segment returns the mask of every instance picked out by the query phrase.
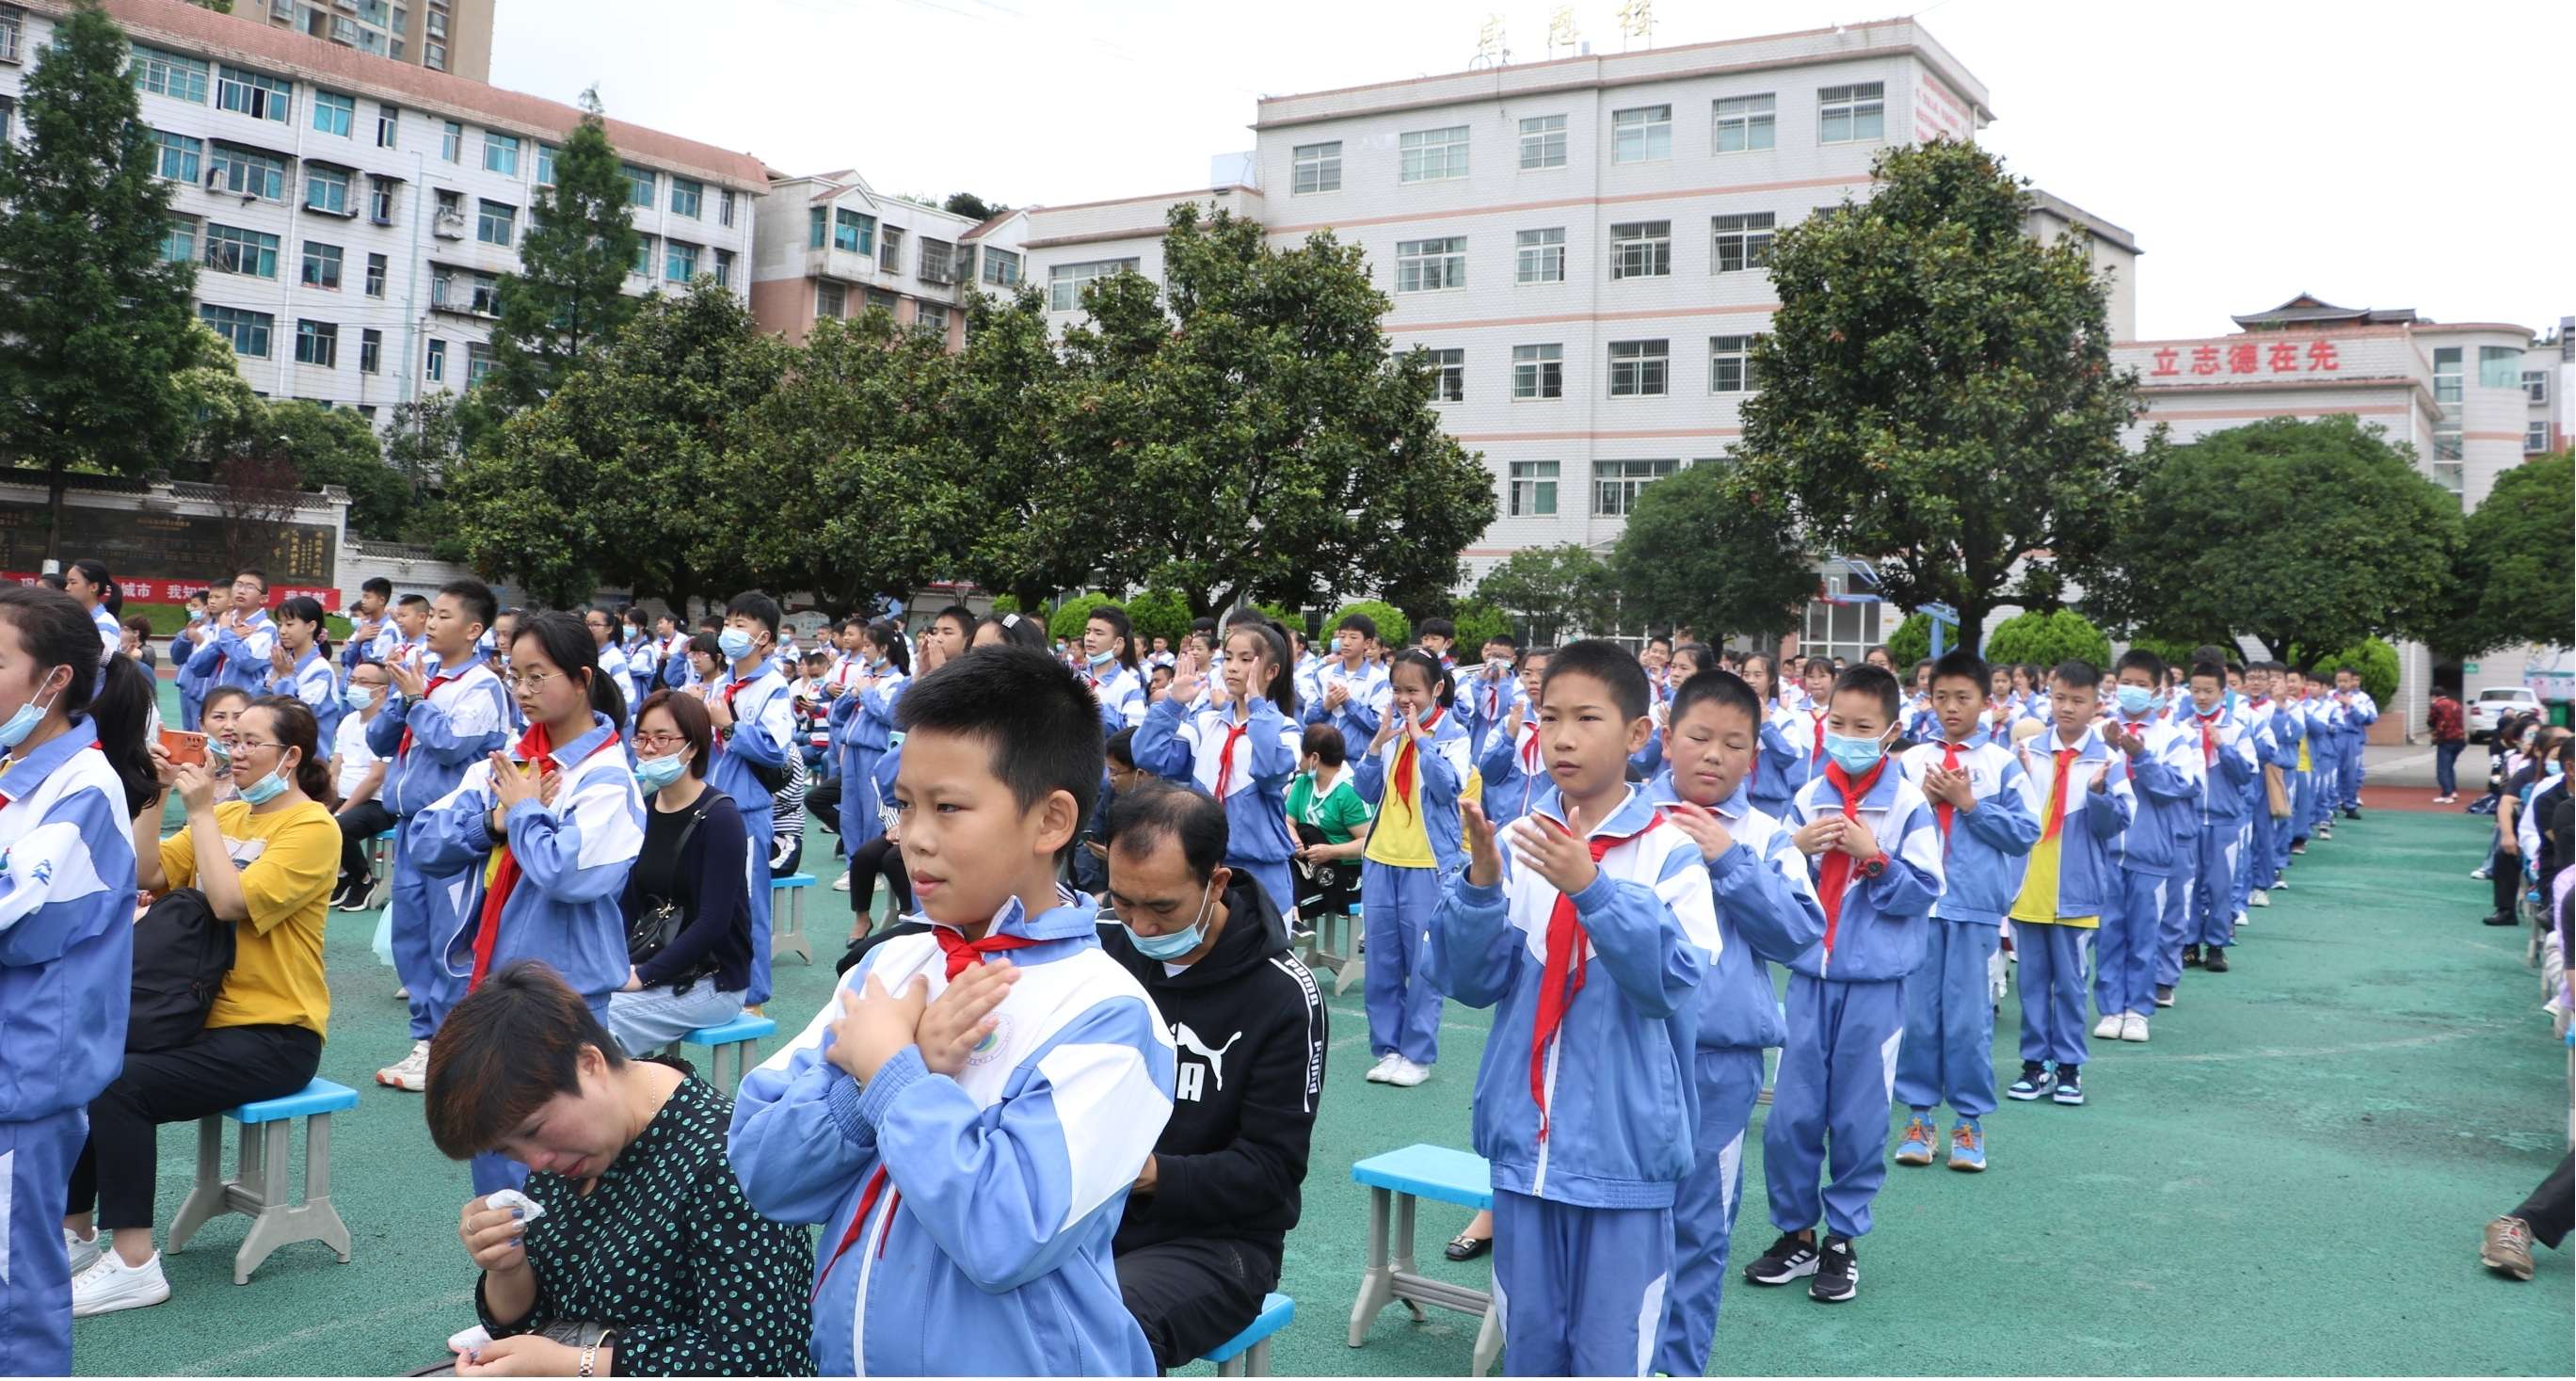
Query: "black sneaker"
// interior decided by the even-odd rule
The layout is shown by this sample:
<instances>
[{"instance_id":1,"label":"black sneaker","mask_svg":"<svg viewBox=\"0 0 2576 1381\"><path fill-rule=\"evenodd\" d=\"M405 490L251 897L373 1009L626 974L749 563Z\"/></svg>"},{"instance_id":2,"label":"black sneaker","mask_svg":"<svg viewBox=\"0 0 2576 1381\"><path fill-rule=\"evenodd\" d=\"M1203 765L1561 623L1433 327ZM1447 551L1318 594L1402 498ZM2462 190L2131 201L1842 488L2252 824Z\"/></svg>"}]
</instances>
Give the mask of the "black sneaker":
<instances>
[{"instance_id":1,"label":"black sneaker","mask_svg":"<svg viewBox=\"0 0 2576 1381\"><path fill-rule=\"evenodd\" d=\"M1823 1249L1810 1286L1810 1298L1820 1302L1837 1303L1853 1299L1857 1286L1857 1260L1849 1238L1830 1234L1823 1238Z\"/></svg>"},{"instance_id":2,"label":"black sneaker","mask_svg":"<svg viewBox=\"0 0 2576 1381\"><path fill-rule=\"evenodd\" d=\"M2230 966L2227 957L2226 946L2209 946L2202 964L2205 971L2211 973L2223 973L2229 971Z\"/></svg>"},{"instance_id":3,"label":"black sneaker","mask_svg":"<svg viewBox=\"0 0 2576 1381\"><path fill-rule=\"evenodd\" d=\"M2485 926L2497 927L2513 926L2519 924L2518 918L2510 912L2492 912L2481 920Z\"/></svg>"},{"instance_id":4,"label":"black sneaker","mask_svg":"<svg viewBox=\"0 0 2576 1381\"><path fill-rule=\"evenodd\" d=\"M1819 1255L1814 1243L1793 1233L1783 1233L1763 1256L1747 1266L1744 1273L1748 1283L1765 1286L1784 1285L1796 1279L1818 1274Z\"/></svg>"},{"instance_id":5,"label":"black sneaker","mask_svg":"<svg viewBox=\"0 0 2576 1381\"><path fill-rule=\"evenodd\" d=\"M2200 966L2202 962L2202 951L2199 945L2187 945L2182 949L2181 966L2187 968Z\"/></svg>"},{"instance_id":6,"label":"black sneaker","mask_svg":"<svg viewBox=\"0 0 2576 1381\"><path fill-rule=\"evenodd\" d=\"M2007 1089L2006 1096L2016 1101L2034 1101L2048 1095L2053 1079L2048 1067L2040 1062L2025 1060L2020 1078Z\"/></svg>"}]
</instances>

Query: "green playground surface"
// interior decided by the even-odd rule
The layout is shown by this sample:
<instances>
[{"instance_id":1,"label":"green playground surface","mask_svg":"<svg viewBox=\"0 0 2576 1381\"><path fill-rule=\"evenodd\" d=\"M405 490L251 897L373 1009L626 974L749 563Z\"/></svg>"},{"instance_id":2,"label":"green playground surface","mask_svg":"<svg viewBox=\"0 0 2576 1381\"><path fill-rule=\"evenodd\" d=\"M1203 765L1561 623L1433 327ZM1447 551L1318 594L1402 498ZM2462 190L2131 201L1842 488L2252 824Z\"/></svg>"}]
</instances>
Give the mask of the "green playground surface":
<instances>
[{"instance_id":1,"label":"green playground surface","mask_svg":"<svg viewBox=\"0 0 2576 1381\"><path fill-rule=\"evenodd\" d=\"M1730 1283L1716 1341L1712 1374L2576 1374L2569 1254L2541 1250L2534 1282L2497 1279L2475 1260L2481 1225L2520 1202L2567 1148L2568 1052L2550 1037L2520 931L2482 928L2488 885L2469 880L2488 822L2452 815L2386 813L2346 824L2299 862L2274 906L2256 911L2225 976L2192 971L2146 1046L2095 1042L2084 1108L2008 1103L1987 1121L1992 1168L1981 1176L1892 1166L1861 1256L1860 1298L1841 1305ZM376 913L332 913L326 952L335 1004L321 1075L362 1092L332 1123L333 1199L355 1238L352 1263L311 1242L282 1249L236 1288L230 1262L248 1219L218 1218L165 1265L175 1294L166 1305L77 1323L74 1366L80 1375L395 1375L441 1360L445 1336L472 1323L473 1274L454 1236L468 1176L431 1147L415 1095L376 1086L372 1073L407 1050L405 1009L370 946ZM1273 1341L1279 1375L1464 1375L1476 1320L1435 1310L1419 1325L1392 1306L1351 1349L1346 1334L1364 1260L1369 1195L1348 1178L1354 1160L1420 1141L1463 1147L1486 1014L1451 1005L1437 1073L1417 1090L1370 1085L1360 985L1331 1000L1332 1056L1298 1228L1288 1239L1282 1290L1297 1298L1298 1319ZM826 885L804 893L820 963L780 965L770 1013L789 1037L825 1000L848 914L829 835L811 831L807 856ZM1489 1265L1451 1266L1437 1250L1468 1213L1426 1203L1418 1242L1424 1273L1482 1288ZM158 1211L164 1233L192 1177L195 1127L178 1123L162 1130ZM1746 1261L1769 1245L1756 1111L1733 1259ZM1997 1068L2016 1070L2017 998L2008 993L1998 1025Z\"/></svg>"}]
</instances>

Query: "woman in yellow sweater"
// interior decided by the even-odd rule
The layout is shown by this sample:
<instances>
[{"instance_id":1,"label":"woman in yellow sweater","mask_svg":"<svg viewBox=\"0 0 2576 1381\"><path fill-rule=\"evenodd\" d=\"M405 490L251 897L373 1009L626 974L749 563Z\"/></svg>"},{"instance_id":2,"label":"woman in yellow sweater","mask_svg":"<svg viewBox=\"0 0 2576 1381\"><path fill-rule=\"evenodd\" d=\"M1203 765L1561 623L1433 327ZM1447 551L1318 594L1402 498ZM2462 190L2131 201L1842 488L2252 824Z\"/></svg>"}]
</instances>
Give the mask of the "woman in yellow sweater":
<instances>
[{"instance_id":1,"label":"woman in yellow sweater","mask_svg":"<svg viewBox=\"0 0 2576 1381\"><path fill-rule=\"evenodd\" d=\"M158 811L148 811L135 822L136 885L146 894L194 887L217 921L234 926L235 958L197 1036L171 1049L127 1052L122 1073L89 1108L89 1139L73 1169L65 1229L73 1259L73 1311L76 1318L158 1304L171 1294L152 1240L157 1126L301 1091L316 1073L330 1009L322 951L327 902L337 874L340 837L331 809L327 762L310 707L290 696L259 699L241 715L233 741L232 774L241 799L216 804L214 778L203 764L174 767L154 749L162 783L178 791L188 823L170 839L158 839Z\"/></svg>"}]
</instances>

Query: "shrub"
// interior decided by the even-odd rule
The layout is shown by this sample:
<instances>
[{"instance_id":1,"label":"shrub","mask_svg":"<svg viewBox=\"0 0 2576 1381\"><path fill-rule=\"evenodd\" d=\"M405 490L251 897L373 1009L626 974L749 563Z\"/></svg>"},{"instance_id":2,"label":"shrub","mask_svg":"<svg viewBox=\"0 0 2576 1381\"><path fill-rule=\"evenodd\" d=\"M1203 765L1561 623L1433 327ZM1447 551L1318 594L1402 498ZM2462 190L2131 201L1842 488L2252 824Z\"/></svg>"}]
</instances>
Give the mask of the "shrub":
<instances>
[{"instance_id":1,"label":"shrub","mask_svg":"<svg viewBox=\"0 0 2576 1381\"><path fill-rule=\"evenodd\" d=\"M2071 659L2087 661L2098 668L2107 669L2111 662L2110 640L2097 626L2072 610L2061 609L2053 613L2026 612L2000 624L1989 637L1984 654L1987 662L2025 663L2047 668Z\"/></svg>"},{"instance_id":2,"label":"shrub","mask_svg":"<svg viewBox=\"0 0 2576 1381\"><path fill-rule=\"evenodd\" d=\"M1342 618L1353 613L1366 615L1375 623L1381 641L1390 648L1401 648L1409 642L1412 624L1406 614L1383 601L1364 600L1343 606L1328 620L1318 636L1328 640Z\"/></svg>"}]
</instances>

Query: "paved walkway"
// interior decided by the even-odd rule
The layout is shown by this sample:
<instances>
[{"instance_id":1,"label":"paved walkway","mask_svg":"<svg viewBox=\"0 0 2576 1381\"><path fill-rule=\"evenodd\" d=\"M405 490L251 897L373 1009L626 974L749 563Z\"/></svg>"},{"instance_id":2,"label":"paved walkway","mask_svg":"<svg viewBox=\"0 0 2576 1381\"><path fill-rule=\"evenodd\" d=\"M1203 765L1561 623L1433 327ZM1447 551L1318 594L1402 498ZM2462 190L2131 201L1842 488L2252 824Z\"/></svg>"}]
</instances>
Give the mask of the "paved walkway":
<instances>
[{"instance_id":1,"label":"paved walkway","mask_svg":"<svg viewBox=\"0 0 2576 1381\"><path fill-rule=\"evenodd\" d=\"M1993 1169L1982 1176L1893 1168L1863 1260L1860 1300L1835 1308L1790 1291L1729 1290L1713 1368L1718 1374L2393 1373L2571 1375L2569 1256L2543 1252L2535 1282L2493 1279L2474 1260L2479 1226L2519 1201L2565 1151L2568 1061L2549 1037L2517 933L2479 927L2486 887L2468 880L2484 821L2389 812L2349 825L2302 862L2280 904L2258 913L2230 975L2192 974L2148 1046L2097 1046L2085 1108L2009 1104L1989 1121ZM244 1288L229 1284L229 1258L246 1219L218 1220L169 1265L171 1303L76 1326L80 1374L394 1374L438 1360L444 1336L471 1321L471 1272L453 1235L467 1175L430 1149L415 1096L374 1087L370 1074L407 1045L393 978L369 950L374 914L334 915L326 949L336 1004L323 1075L364 1090L360 1107L335 1119L335 1195L357 1239L349 1266L312 1244L283 1250ZM1367 1198L1346 1176L1353 1159L1418 1140L1465 1144L1467 1094L1485 1030L1484 1014L1452 1007L1434 1080L1413 1091L1364 1084L1365 1031L1357 989L1333 1003L1333 1062L1299 1229L1290 1236L1285 1282L1302 1314L1275 1347L1280 1374L1443 1375L1465 1371L1473 1321L1446 1315L1420 1326L1389 1310L1355 1352L1342 1339L1361 1264ZM793 1030L827 995L831 971L786 966L773 1012ZM163 1135L160 1212L165 1226L186 1191L194 1129L173 1125ZM1746 1260L1770 1242L1756 1147L1735 1252ZM1436 1247L1464 1217L1434 1207L1422 1224L1427 1270L1482 1285L1483 1270L1436 1262ZM844 897L813 892L812 928L827 940L845 922ZM1996 1057L2013 1069L2014 1001L2008 997Z\"/></svg>"}]
</instances>

